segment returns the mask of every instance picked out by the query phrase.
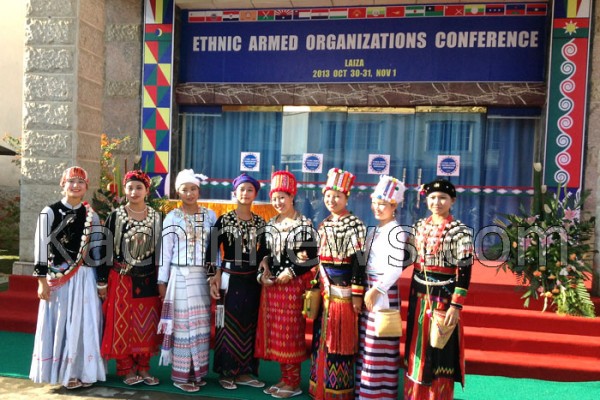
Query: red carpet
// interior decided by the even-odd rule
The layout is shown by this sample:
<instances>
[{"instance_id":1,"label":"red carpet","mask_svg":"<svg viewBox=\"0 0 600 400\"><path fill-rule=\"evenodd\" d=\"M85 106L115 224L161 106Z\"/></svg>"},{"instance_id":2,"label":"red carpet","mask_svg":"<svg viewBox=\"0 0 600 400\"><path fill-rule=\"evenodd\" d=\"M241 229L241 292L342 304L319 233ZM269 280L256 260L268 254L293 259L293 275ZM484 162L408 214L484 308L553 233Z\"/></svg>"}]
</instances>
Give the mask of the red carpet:
<instances>
[{"instance_id":1,"label":"red carpet","mask_svg":"<svg viewBox=\"0 0 600 400\"><path fill-rule=\"evenodd\" d=\"M37 297L37 279L31 276L13 275L9 275L9 290L0 293L0 330L7 331L30 333L35 332L38 307L39 301Z\"/></svg>"},{"instance_id":2,"label":"red carpet","mask_svg":"<svg viewBox=\"0 0 600 400\"><path fill-rule=\"evenodd\" d=\"M543 300L531 301L529 309L523 308L522 292L515 289L516 281L514 275L476 263L473 271L472 280L466 304L462 313L465 329L467 373L474 374L541 379L557 381L600 381L600 318L588 318L561 316L550 310L543 312ZM404 272L401 281L401 294L408 293L412 270ZM594 298L597 315L600 310L600 298ZM406 312L407 304L403 303L403 317Z\"/></svg>"},{"instance_id":3,"label":"red carpet","mask_svg":"<svg viewBox=\"0 0 600 400\"><path fill-rule=\"evenodd\" d=\"M600 318L584 318L560 316L551 311L542 312L543 301L532 302L529 309L523 309L521 293L515 290L516 281L513 275L477 264L474 268L471 286L466 305L462 313L465 329L467 373L474 374L541 379L557 381L600 381ZM37 285L35 278L11 275L8 291L0 293L0 330L33 333L35 328L38 301L36 295ZM403 272L401 280L401 291L403 295L408 294L412 269ZM600 310L600 298L594 298L597 314ZM403 318L406 319L407 301L403 301ZM307 329L307 342L310 343L310 323Z\"/></svg>"}]
</instances>

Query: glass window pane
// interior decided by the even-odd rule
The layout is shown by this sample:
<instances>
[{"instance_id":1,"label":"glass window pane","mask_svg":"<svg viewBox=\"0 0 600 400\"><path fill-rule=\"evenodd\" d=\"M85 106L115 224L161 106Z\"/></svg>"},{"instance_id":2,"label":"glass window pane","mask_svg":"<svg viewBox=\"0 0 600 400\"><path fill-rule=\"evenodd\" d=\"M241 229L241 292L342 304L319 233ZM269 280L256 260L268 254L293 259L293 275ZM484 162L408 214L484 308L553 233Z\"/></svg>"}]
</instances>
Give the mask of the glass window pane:
<instances>
[{"instance_id":1,"label":"glass window pane","mask_svg":"<svg viewBox=\"0 0 600 400\"><path fill-rule=\"evenodd\" d=\"M259 193L258 201L268 201L268 186L272 169L288 169L296 175L301 186L296 199L296 207L318 224L328 214L322 202L321 186L326 180L327 171L334 167L345 169L356 175L355 185L349 201L349 209L360 217L368 226L377 224L370 210L370 195L380 176L368 173L368 154L390 154L390 174L405 181L410 189L406 192L405 201L397 211L398 221L408 225L429 214L424 199L419 197L415 189L419 183L429 182L437 177L437 156L442 155L460 156L460 176L448 178L455 184L467 189L459 198L452 212L456 217L475 229L491 224L499 214L516 210L527 197L492 194L486 194L482 188L506 188L509 195L514 187L521 188L531 186L531 167L535 150L539 118L527 117L487 117L485 113L463 112L417 112L409 110L405 113L327 111L304 108L287 109L282 112L263 112L231 111L184 114L181 123L183 134L182 146L183 158L182 168L191 168L210 177L211 184L203 187L203 198L230 200L231 192L230 181L240 173L240 152L251 151L260 153L260 171L249 173L268 185ZM302 158L305 153L323 153L322 173L302 173Z\"/></svg>"}]
</instances>

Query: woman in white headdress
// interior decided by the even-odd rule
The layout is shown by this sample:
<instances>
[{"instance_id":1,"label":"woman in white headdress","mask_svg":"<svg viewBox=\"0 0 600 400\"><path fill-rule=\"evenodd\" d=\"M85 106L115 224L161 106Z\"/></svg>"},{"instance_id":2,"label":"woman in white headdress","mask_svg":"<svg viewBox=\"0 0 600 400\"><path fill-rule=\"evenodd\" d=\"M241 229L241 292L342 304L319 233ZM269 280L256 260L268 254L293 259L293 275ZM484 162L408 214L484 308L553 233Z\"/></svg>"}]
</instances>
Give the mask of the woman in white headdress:
<instances>
[{"instance_id":1,"label":"woman in white headdress","mask_svg":"<svg viewBox=\"0 0 600 400\"><path fill-rule=\"evenodd\" d=\"M175 187L182 204L167 215L163 223L162 243L159 262L158 289L163 302L161 318L158 328L159 333L164 333L159 365L172 365L171 379L176 387L186 392L195 392L207 383L203 379L208 372L210 336L210 308L211 302L204 259L211 227L217 222L215 212L196 204L200 194L200 183L207 177L196 173L191 169L185 169L177 175Z\"/></svg>"},{"instance_id":2,"label":"woman in white headdress","mask_svg":"<svg viewBox=\"0 0 600 400\"><path fill-rule=\"evenodd\" d=\"M406 250L408 232L401 227L395 218L396 207L402 202L405 187L402 181L390 176L382 176L372 195L371 207L375 218L379 223L377 227L369 232L366 241L367 264L366 268L367 284L360 320L359 350L356 365L356 399L397 399L400 363L399 345L400 337L378 337L375 324L376 313L383 309L400 309L400 297L398 282L404 266L410 264L410 258Z\"/></svg>"}]
</instances>

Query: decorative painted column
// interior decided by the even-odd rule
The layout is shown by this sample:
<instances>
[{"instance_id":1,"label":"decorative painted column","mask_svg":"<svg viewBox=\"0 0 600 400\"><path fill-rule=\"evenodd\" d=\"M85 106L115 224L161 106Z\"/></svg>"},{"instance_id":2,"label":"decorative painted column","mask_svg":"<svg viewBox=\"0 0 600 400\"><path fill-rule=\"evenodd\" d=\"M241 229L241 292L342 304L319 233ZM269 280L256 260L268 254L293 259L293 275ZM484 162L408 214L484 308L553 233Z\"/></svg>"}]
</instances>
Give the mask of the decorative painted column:
<instances>
[{"instance_id":1,"label":"decorative painted column","mask_svg":"<svg viewBox=\"0 0 600 400\"><path fill-rule=\"evenodd\" d=\"M172 118L173 44L173 30L174 0L145 0L144 50L143 65L142 132L141 153L143 169L154 176L158 175L164 177L159 190L162 195L168 192L169 184L170 155Z\"/></svg>"},{"instance_id":2,"label":"decorative painted column","mask_svg":"<svg viewBox=\"0 0 600 400\"><path fill-rule=\"evenodd\" d=\"M583 183L586 127L590 50L591 0L554 1L554 12L552 24L551 53L549 64L549 76L547 110L545 165L545 184L552 188L560 184L574 190L582 189Z\"/></svg>"},{"instance_id":3,"label":"decorative painted column","mask_svg":"<svg viewBox=\"0 0 600 400\"><path fill-rule=\"evenodd\" d=\"M545 184L555 188L559 183L575 192L585 188L584 181L586 150L591 148L590 143L596 139L594 133L588 129L594 119L588 117L589 103L590 61L593 57L591 46L591 38L593 23L592 0L566 0L554 2L554 13L552 25L551 51L548 90L545 165ZM594 259L594 275L592 281L592 294L600 296L600 259L597 254ZM595 249L600 248L600 230L596 225ZM597 187L597 182L587 182L593 187ZM599 215L600 206L592 211ZM587 132L592 132L590 139L585 136ZM593 193L592 197L597 199L599 194ZM588 169L594 166L587 162Z\"/></svg>"}]
</instances>

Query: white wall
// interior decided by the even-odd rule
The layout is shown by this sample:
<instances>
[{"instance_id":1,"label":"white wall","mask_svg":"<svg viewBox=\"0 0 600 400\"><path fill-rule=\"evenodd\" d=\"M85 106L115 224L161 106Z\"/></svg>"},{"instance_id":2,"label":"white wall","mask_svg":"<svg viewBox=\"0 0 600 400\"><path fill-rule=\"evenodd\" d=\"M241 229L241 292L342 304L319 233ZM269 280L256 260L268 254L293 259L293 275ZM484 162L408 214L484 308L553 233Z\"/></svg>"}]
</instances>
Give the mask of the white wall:
<instances>
[{"instance_id":1,"label":"white wall","mask_svg":"<svg viewBox=\"0 0 600 400\"><path fill-rule=\"evenodd\" d=\"M7 133L11 135L20 137L22 132L23 78L23 69L25 13L26 0L2 1L0 17L0 43L2 43L2 55L0 59L0 139ZM11 162L12 156L0 156L0 186L19 186L20 170ZM7 147L5 143L1 143Z\"/></svg>"}]
</instances>

